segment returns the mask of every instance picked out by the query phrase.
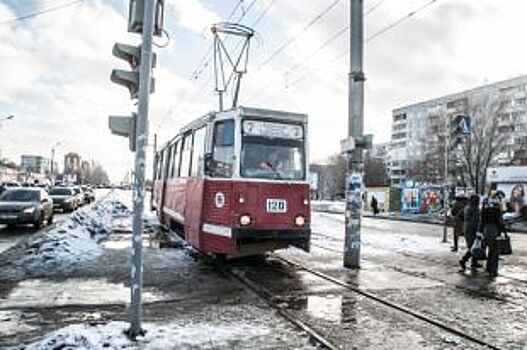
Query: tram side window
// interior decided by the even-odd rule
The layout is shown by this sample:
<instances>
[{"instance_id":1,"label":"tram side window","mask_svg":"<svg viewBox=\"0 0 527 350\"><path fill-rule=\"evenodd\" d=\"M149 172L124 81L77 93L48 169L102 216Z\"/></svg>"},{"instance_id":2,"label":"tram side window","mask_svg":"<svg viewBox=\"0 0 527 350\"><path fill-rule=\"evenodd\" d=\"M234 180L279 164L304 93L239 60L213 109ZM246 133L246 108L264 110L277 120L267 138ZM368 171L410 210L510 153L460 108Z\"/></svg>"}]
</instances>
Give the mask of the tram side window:
<instances>
[{"instance_id":1,"label":"tram side window","mask_svg":"<svg viewBox=\"0 0 527 350\"><path fill-rule=\"evenodd\" d=\"M162 180L162 173L164 158L163 160L164 151L160 151L158 154L158 160L156 172L158 181L159 180Z\"/></svg>"},{"instance_id":2,"label":"tram side window","mask_svg":"<svg viewBox=\"0 0 527 350\"><path fill-rule=\"evenodd\" d=\"M183 145L181 161L180 176L181 177L188 177L189 175L191 158L192 138L192 133L187 133L189 134L186 134L183 140Z\"/></svg>"},{"instance_id":3,"label":"tram side window","mask_svg":"<svg viewBox=\"0 0 527 350\"><path fill-rule=\"evenodd\" d=\"M192 163L191 176L196 177L194 176L199 176L203 175L203 161L204 153L205 139L206 127L201 127L203 128L197 129L194 133L194 141L192 155Z\"/></svg>"},{"instance_id":4,"label":"tram side window","mask_svg":"<svg viewBox=\"0 0 527 350\"><path fill-rule=\"evenodd\" d=\"M180 156L180 142L178 139L174 145L172 161L172 164L170 174L171 178L178 177L179 177Z\"/></svg>"},{"instance_id":5,"label":"tram side window","mask_svg":"<svg viewBox=\"0 0 527 350\"><path fill-rule=\"evenodd\" d=\"M164 180L168 178L171 160L172 147L165 149L164 159L163 176Z\"/></svg>"},{"instance_id":6,"label":"tram side window","mask_svg":"<svg viewBox=\"0 0 527 350\"><path fill-rule=\"evenodd\" d=\"M216 123L214 128L213 161L212 169L211 170L212 176L228 178L232 176L234 161L234 120L228 120Z\"/></svg>"}]
</instances>

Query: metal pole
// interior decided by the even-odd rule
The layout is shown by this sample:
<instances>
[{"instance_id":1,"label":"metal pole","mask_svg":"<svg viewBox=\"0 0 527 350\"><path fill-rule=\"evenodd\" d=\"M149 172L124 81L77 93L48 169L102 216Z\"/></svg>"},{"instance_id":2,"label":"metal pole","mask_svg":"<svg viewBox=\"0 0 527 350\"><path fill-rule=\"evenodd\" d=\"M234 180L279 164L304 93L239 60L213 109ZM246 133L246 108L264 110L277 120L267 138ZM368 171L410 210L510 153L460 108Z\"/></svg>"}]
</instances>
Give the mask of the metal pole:
<instances>
[{"instance_id":1,"label":"metal pole","mask_svg":"<svg viewBox=\"0 0 527 350\"><path fill-rule=\"evenodd\" d=\"M54 147L52 148L51 157L50 171L51 175L51 185L54 185L54 157L55 149Z\"/></svg>"},{"instance_id":2,"label":"metal pole","mask_svg":"<svg viewBox=\"0 0 527 350\"><path fill-rule=\"evenodd\" d=\"M143 223L142 219L144 208L145 189L144 188L146 149L148 138L148 115L149 105L150 79L152 63L152 41L154 26L154 4L157 0L148 0L144 2L143 37L141 56L139 90L139 102L136 128L135 177L133 195L133 251L131 275L131 291L130 328L128 332L130 338L134 339L139 335L145 334L141 326L142 322L142 310L141 299L143 278L142 259L142 239Z\"/></svg>"},{"instance_id":3,"label":"metal pole","mask_svg":"<svg viewBox=\"0 0 527 350\"><path fill-rule=\"evenodd\" d=\"M365 77L363 71L363 0L351 0L351 20L350 51L349 98L349 110L348 135L356 140L363 137L364 121L364 85ZM346 220L344 254L344 267L353 268L360 268L360 252L361 240L360 236L362 208L362 200L361 196L362 186L363 160L363 147L356 147L348 158L348 168L346 190L346 207L345 218ZM350 180L353 176L359 182L353 185L360 188L360 191L350 191Z\"/></svg>"},{"instance_id":4,"label":"metal pole","mask_svg":"<svg viewBox=\"0 0 527 350\"><path fill-rule=\"evenodd\" d=\"M449 202L448 171L448 155L449 145L450 125L448 115L445 115L445 143L444 166L444 197L443 199L444 215L443 238L442 243L448 243L447 237L448 231L448 218Z\"/></svg>"}]
</instances>

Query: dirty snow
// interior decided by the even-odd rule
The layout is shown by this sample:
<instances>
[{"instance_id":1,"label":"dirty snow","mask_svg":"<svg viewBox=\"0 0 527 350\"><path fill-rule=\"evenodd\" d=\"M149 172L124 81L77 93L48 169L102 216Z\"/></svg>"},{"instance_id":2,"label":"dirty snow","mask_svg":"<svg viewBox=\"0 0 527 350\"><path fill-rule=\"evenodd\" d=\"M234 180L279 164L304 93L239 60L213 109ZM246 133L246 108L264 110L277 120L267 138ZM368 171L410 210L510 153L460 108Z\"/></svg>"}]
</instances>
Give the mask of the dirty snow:
<instances>
[{"instance_id":1,"label":"dirty snow","mask_svg":"<svg viewBox=\"0 0 527 350\"><path fill-rule=\"evenodd\" d=\"M247 349L251 348L251 344L243 344L255 338L268 336L272 330L261 325L243 324L211 324L207 323L197 324L190 323L185 325L168 324L162 325L145 323L144 327L147 332L144 337L138 337L137 342L130 341L124 333L130 326L124 322L112 322L107 324L93 325L79 324L69 326L51 333L43 339L23 348L27 350L60 349L75 348L75 349L92 350L105 348L110 349L119 349L123 348L134 349L177 349L204 348L232 348Z\"/></svg>"},{"instance_id":2,"label":"dirty snow","mask_svg":"<svg viewBox=\"0 0 527 350\"><path fill-rule=\"evenodd\" d=\"M124 210L117 201L108 196L89 206L83 207L62 221L45 229L26 240L20 242L18 246L12 246L13 251L8 258L13 266L23 270L27 273L44 275L53 274L59 271L70 271L80 264L96 259L103 252L103 248L97 242L105 238L113 231L113 216L117 213L121 214Z\"/></svg>"}]
</instances>

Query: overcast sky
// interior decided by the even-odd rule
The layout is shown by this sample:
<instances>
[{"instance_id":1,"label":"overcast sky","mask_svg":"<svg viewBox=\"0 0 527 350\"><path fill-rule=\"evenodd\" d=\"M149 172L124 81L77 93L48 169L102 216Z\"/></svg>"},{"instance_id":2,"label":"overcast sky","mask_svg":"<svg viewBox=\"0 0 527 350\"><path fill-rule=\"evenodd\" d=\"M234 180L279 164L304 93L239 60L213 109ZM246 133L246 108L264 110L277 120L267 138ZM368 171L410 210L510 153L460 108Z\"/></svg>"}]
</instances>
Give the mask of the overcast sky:
<instances>
[{"instance_id":1,"label":"overcast sky","mask_svg":"<svg viewBox=\"0 0 527 350\"><path fill-rule=\"evenodd\" d=\"M126 115L135 108L125 88L111 83L109 77L112 68L126 68L126 64L110 55L114 42L137 43L139 38L126 32L127 0L85 0L65 8L25 20L15 21L11 19L72 2L72 0L0 0L0 118L12 114L16 117L0 124L0 148L4 156L19 163L20 154L50 155L52 145L60 141L56 156L61 168L64 154L70 151L79 152L83 158L96 160L106 168L113 180L119 180L132 167L133 157L124 138L111 135L107 126L108 115ZM398 107L527 73L527 48L525 44L527 0L438 0L433 4L365 45L366 96L365 101L365 130L375 135L375 142L389 141L391 111ZM242 82L241 105L300 112L309 114L311 160L320 160L338 151L340 141L347 133L347 84L349 36L347 30L321 50L317 49L349 24L349 0L340 0L330 11L307 30L300 29L336 0L243 0L232 18L250 26L260 19L255 28L258 34L251 47L248 71ZM217 108L217 99L213 93L212 64L199 65L213 42L208 30L213 22L225 21L240 0L166 0L165 27L170 36L169 46L158 50L158 66L154 71L157 91L152 95L150 136L157 132L159 140L164 141L176 134L179 128L197 117ZM431 0L365 0L365 34L367 38ZM266 62L272 53L291 37L295 39L271 61ZM197 80L192 78L196 68L202 68ZM232 51L237 43L233 40L226 44ZM167 40L160 38L157 42L162 44Z\"/></svg>"}]
</instances>

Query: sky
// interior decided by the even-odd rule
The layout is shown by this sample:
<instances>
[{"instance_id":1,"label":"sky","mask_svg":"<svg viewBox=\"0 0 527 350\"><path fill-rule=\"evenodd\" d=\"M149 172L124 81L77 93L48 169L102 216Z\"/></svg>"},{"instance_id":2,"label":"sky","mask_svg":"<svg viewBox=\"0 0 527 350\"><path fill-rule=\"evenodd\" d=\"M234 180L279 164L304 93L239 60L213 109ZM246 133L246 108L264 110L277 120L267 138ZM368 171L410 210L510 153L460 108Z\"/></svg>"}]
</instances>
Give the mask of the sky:
<instances>
[{"instance_id":1,"label":"sky","mask_svg":"<svg viewBox=\"0 0 527 350\"><path fill-rule=\"evenodd\" d=\"M320 161L339 151L339 142L347 134L349 51L349 0L165 0L165 27L168 37L156 38L158 61L154 72L156 91L151 96L148 158L152 158L155 133L159 144L175 136L180 128L198 117L218 108L218 99L214 92L213 61L209 53L212 43L210 25L229 19L254 28L257 34L251 42L247 74L242 78L240 105L283 110L309 114L310 161ZM127 64L111 55L114 42L139 44L139 35L127 33L128 0L81 0L63 8L23 20L16 18L70 4L73 0L0 0L0 119L13 114L13 119L0 122L0 148L4 157L19 163L21 154L51 155L51 149L56 143L55 156L61 170L64 153L78 152L85 159L98 161L116 182L133 167L133 157L125 138L112 135L108 128L108 115L127 115L136 108L126 89L109 81L111 69L127 69ZM392 109L527 73L527 47L523 44L527 26L527 2L523 0L437 0L423 10L408 17L409 13L425 6L431 0L365 0L365 115L365 132L373 134L376 143L389 141ZM239 47L236 38L225 38L225 45L234 57ZM371 40L367 39L404 17L409 18ZM284 43L288 43L277 55L273 55ZM320 13L320 18L307 28Z\"/></svg>"}]
</instances>

